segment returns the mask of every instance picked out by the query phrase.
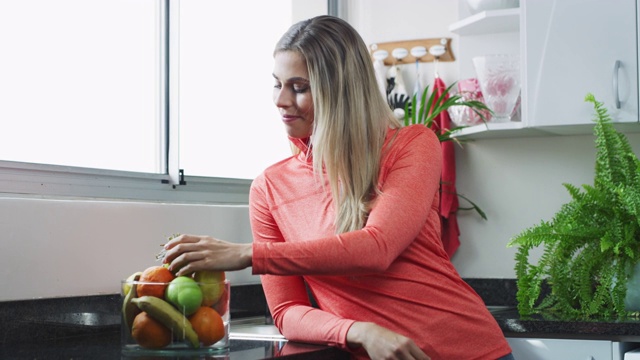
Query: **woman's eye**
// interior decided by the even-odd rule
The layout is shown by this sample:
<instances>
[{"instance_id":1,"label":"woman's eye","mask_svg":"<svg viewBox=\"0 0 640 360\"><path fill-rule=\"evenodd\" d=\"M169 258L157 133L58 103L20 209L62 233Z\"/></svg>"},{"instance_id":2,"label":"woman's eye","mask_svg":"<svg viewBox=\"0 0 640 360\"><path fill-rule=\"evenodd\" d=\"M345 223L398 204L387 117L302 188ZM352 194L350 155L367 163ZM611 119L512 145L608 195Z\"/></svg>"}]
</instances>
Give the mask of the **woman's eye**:
<instances>
[{"instance_id":1,"label":"woman's eye","mask_svg":"<svg viewBox=\"0 0 640 360\"><path fill-rule=\"evenodd\" d=\"M294 85L293 88L294 92L297 93L305 93L309 88L310 87L306 85L300 86Z\"/></svg>"}]
</instances>

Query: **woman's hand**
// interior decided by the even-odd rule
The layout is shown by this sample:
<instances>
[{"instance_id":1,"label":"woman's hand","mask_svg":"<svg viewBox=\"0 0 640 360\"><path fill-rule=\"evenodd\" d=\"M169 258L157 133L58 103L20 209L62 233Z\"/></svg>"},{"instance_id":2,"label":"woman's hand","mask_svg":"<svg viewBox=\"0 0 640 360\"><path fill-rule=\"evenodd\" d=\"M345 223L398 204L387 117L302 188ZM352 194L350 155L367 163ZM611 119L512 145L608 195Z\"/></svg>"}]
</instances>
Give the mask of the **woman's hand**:
<instances>
[{"instance_id":1,"label":"woman's hand","mask_svg":"<svg viewBox=\"0 0 640 360\"><path fill-rule=\"evenodd\" d=\"M163 262L170 264L169 269L177 275L186 275L199 270L230 271L233 270L240 270L251 266L252 262L252 244L236 244L206 236L185 235L181 235L170 240L164 247L166 251Z\"/></svg>"},{"instance_id":2,"label":"woman's hand","mask_svg":"<svg viewBox=\"0 0 640 360\"><path fill-rule=\"evenodd\" d=\"M347 341L350 347L362 346L366 351L372 360L430 360L430 357L425 354L411 339L380 326L373 323L365 322L355 322L350 328L347 334Z\"/></svg>"}]
</instances>

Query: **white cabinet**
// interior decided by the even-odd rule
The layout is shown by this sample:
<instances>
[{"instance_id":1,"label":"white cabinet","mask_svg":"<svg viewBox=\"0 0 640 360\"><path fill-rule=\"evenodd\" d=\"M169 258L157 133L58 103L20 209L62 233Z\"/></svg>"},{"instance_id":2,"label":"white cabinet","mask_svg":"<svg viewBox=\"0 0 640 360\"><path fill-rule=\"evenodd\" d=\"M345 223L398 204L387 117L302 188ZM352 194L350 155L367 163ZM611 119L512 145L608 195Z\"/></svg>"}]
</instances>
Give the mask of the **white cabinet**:
<instances>
[{"instance_id":1,"label":"white cabinet","mask_svg":"<svg viewBox=\"0 0 640 360\"><path fill-rule=\"evenodd\" d=\"M525 80L522 93L525 100L527 127L585 124L591 124L594 112L592 104L584 102L585 95L590 92L594 94L597 100L603 102L615 122L638 122L638 73L636 27L636 0L523 0L521 4L522 25L521 30L523 67Z\"/></svg>"},{"instance_id":2,"label":"white cabinet","mask_svg":"<svg viewBox=\"0 0 640 360\"><path fill-rule=\"evenodd\" d=\"M593 93L598 101L603 101L614 121L622 126L624 131L640 132L638 100L638 45L636 17L638 13L635 0L520 0L520 9L511 9L482 12L461 20L450 26L449 30L459 35L459 59L461 79L475 76L470 59L474 56L498 52L515 52L521 55L522 95L521 121L502 124L477 125L463 130L461 134L474 137L535 136L546 134L591 134L594 114L593 105L583 99L587 93Z\"/></svg>"},{"instance_id":3,"label":"white cabinet","mask_svg":"<svg viewBox=\"0 0 640 360\"><path fill-rule=\"evenodd\" d=\"M623 360L625 351L638 347L640 344L616 342L605 340L584 340L562 339L522 338L507 338L513 354L516 359L521 360Z\"/></svg>"}]
</instances>

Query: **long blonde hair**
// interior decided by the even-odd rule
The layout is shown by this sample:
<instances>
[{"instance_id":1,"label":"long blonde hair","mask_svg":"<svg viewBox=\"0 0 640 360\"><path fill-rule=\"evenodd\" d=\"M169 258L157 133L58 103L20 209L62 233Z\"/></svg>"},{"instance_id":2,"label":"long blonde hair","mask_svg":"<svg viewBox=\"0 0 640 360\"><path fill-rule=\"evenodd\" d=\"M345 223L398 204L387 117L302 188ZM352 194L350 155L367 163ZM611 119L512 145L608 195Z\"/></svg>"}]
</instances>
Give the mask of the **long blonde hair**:
<instances>
[{"instance_id":1,"label":"long blonde hair","mask_svg":"<svg viewBox=\"0 0 640 360\"><path fill-rule=\"evenodd\" d=\"M282 51L295 51L301 54L306 61L314 107L314 122L311 139L311 147L314 171L317 175L326 172L336 208L336 234L363 228L370 210L371 202L379 190L377 186L382 148L388 127L400 128L399 123L378 88L372 61L366 45L356 30L345 21L331 16L319 16L295 24L285 33L276 46L274 53Z\"/></svg>"}]
</instances>

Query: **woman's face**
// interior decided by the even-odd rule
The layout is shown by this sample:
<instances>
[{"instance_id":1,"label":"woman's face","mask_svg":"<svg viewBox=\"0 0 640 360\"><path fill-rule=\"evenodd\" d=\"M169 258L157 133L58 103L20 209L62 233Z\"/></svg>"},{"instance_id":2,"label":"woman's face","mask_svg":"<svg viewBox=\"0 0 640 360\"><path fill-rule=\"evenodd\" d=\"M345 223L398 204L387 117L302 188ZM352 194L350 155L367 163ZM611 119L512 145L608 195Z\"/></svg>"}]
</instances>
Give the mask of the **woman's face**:
<instances>
[{"instance_id":1,"label":"woman's face","mask_svg":"<svg viewBox=\"0 0 640 360\"><path fill-rule=\"evenodd\" d=\"M314 118L313 101L311 93L308 73L305 60L299 53L292 51L281 51L275 54L273 76L275 80L273 95L274 102L280 112L282 121L285 125L288 135L294 138L304 138L311 135Z\"/></svg>"}]
</instances>

